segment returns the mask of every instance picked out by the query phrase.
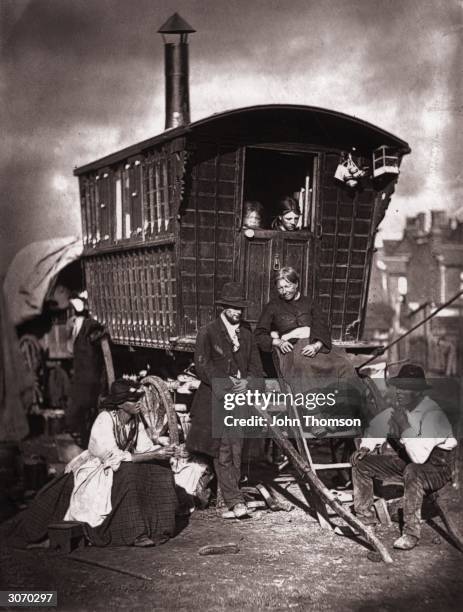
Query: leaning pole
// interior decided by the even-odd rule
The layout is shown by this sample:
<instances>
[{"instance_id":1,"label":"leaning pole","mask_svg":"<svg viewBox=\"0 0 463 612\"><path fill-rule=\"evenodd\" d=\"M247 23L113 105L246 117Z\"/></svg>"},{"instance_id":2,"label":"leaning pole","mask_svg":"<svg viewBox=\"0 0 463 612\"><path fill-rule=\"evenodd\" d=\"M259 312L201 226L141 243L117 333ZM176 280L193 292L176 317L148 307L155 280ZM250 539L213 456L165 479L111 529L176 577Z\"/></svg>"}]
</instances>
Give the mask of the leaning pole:
<instances>
[{"instance_id":1,"label":"leaning pole","mask_svg":"<svg viewBox=\"0 0 463 612\"><path fill-rule=\"evenodd\" d=\"M333 510L340 517L350 526L360 532L365 539L375 548L385 563L394 563L385 545L374 535L373 531L366 526L339 502L311 468L308 462L304 460L288 439L284 436L280 429L276 426L268 425L272 435L272 437L281 449L291 461L295 467L309 484L311 489L317 493ZM265 417L265 413L257 406L255 406L256 410Z\"/></svg>"}]
</instances>

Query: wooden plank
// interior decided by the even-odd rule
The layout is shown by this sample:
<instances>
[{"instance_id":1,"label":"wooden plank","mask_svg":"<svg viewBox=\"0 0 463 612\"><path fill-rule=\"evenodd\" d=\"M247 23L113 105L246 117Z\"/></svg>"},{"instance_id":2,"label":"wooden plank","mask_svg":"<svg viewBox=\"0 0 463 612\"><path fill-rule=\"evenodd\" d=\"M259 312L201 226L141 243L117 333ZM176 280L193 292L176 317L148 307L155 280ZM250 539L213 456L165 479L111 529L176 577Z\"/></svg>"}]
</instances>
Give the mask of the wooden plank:
<instances>
[{"instance_id":1,"label":"wooden plank","mask_svg":"<svg viewBox=\"0 0 463 612\"><path fill-rule=\"evenodd\" d=\"M123 327L123 321L124 317L123 313L122 294L122 289L119 282L119 271L117 265L117 261L114 255L110 255L107 259L111 270L112 285L114 293L114 302L116 318L116 328L117 332L116 337L121 340L124 334Z\"/></svg>"},{"instance_id":2,"label":"wooden plank","mask_svg":"<svg viewBox=\"0 0 463 612\"><path fill-rule=\"evenodd\" d=\"M109 342L107 337L103 337L100 342L104 359L106 371L108 386L109 388L115 380L115 373L114 368Z\"/></svg>"},{"instance_id":3,"label":"wooden plank","mask_svg":"<svg viewBox=\"0 0 463 612\"><path fill-rule=\"evenodd\" d=\"M135 237L143 236L143 207L142 203L143 191L142 170L141 161L138 159L132 162L130 181L131 184L130 188L132 201L132 207L133 229Z\"/></svg>"},{"instance_id":4,"label":"wooden plank","mask_svg":"<svg viewBox=\"0 0 463 612\"><path fill-rule=\"evenodd\" d=\"M315 471L324 470L340 469L344 469L352 467L350 462L339 462L337 463L324 464L316 463L313 464L313 468Z\"/></svg>"},{"instance_id":5,"label":"wooden plank","mask_svg":"<svg viewBox=\"0 0 463 612\"><path fill-rule=\"evenodd\" d=\"M170 215L169 206L169 187L168 164L168 156L164 151L161 161L161 166L162 170L161 177L162 182L160 187L161 191L162 200L163 204L162 215L163 222L161 228L164 233L169 230L169 219Z\"/></svg>"},{"instance_id":6,"label":"wooden plank","mask_svg":"<svg viewBox=\"0 0 463 612\"><path fill-rule=\"evenodd\" d=\"M152 259L152 264L154 288L154 292L157 315L157 323L156 336L159 344L163 344L165 339L165 315L161 282L160 263L160 255L159 251L153 252L151 253Z\"/></svg>"},{"instance_id":7,"label":"wooden plank","mask_svg":"<svg viewBox=\"0 0 463 612\"><path fill-rule=\"evenodd\" d=\"M142 327L141 289L139 281L139 276L138 272L139 266L138 255L138 251L136 251L129 256L132 263L132 275L133 281L132 286L133 290L132 297L132 306L134 314L134 336L136 341L141 341L142 339L141 331Z\"/></svg>"}]
</instances>

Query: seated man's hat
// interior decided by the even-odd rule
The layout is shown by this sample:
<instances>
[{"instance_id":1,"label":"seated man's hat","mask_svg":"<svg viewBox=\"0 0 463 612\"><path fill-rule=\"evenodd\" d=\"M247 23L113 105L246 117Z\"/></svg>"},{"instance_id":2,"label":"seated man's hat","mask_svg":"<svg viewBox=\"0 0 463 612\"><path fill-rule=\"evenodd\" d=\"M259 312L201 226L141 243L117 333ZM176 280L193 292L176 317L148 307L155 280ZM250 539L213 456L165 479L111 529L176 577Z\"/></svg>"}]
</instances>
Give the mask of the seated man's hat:
<instances>
[{"instance_id":1,"label":"seated man's hat","mask_svg":"<svg viewBox=\"0 0 463 612\"><path fill-rule=\"evenodd\" d=\"M414 364L406 364L401 367L397 376L389 378L388 383L398 388L408 390L419 391L431 388L431 386L426 380L424 371L422 367Z\"/></svg>"},{"instance_id":2,"label":"seated man's hat","mask_svg":"<svg viewBox=\"0 0 463 612\"><path fill-rule=\"evenodd\" d=\"M243 288L241 284L237 282L229 282L224 285L221 292L219 296L216 300L216 304L225 306L238 308L240 309L245 308L249 306L249 302L244 298L243 293Z\"/></svg>"}]
</instances>

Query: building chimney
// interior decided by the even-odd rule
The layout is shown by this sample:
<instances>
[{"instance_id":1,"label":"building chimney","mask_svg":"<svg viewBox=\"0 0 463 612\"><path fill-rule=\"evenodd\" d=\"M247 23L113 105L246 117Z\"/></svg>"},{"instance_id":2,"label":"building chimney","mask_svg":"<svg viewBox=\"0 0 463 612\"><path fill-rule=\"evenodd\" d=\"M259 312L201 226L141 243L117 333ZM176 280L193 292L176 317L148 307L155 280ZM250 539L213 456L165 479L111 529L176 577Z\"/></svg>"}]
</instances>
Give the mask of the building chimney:
<instances>
[{"instance_id":1,"label":"building chimney","mask_svg":"<svg viewBox=\"0 0 463 612\"><path fill-rule=\"evenodd\" d=\"M426 217L425 213L420 213L413 217L406 217L406 231L411 235L415 236L424 234L426 229Z\"/></svg>"},{"instance_id":2,"label":"building chimney","mask_svg":"<svg viewBox=\"0 0 463 612\"><path fill-rule=\"evenodd\" d=\"M446 211L440 210L432 210L431 213L431 229L434 231L439 231L444 229L449 226L449 222L447 216Z\"/></svg>"},{"instance_id":3,"label":"building chimney","mask_svg":"<svg viewBox=\"0 0 463 612\"><path fill-rule=\"evenodd\" d=\"M182 126L190 123L189 86L188 51L188 34L196 32L178 13L174 13L157 32L162 34L165 46L165 90L166 112L165 129Z\"/></svg>"},{"instance_id":4,"label":"building chimney","mask_svg":"<svg viewBox=\"0 0 463 612\"><path fill-rule=\"evenodd\" d=\"M416 228L417 232L421 233L425 233L426 229L426 213L421 213L417 214L416 219Z\"/></svg>"}]
</instances>

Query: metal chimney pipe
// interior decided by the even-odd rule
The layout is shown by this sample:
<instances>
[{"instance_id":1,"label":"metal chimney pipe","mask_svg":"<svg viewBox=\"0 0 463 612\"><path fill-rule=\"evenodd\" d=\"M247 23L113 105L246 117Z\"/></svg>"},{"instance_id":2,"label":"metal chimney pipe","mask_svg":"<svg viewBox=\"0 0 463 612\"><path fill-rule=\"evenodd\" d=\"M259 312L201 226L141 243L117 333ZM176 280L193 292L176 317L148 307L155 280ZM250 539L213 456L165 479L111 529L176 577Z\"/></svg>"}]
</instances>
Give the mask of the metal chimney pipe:
<instances>
[{"instance_id":1,"label":"metal chimney pipe","mask_svg":"<svg viewBox=\"0 0 463 612\"><path fill-rule=\"evenodd\" d=\"M165 129L182 126L190 123L189 81L188 43L182 42L165 44L165 107L166 111L165 124Z\"/></svg>"},{"instance_id":2,"label":"metal chimney pipe","mask_svg":"<svg viewBox=\"0 0 463 612\"><path fill-rule=\"evenodd\" d=\"M163 37L165 45L165 102L166 114L165 129L182 126L190 123L189 84L188 34L196 32L178 13L174 13L158 31Z\"/></svg>"}]
</instances>

